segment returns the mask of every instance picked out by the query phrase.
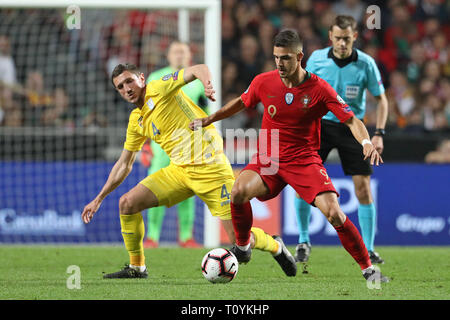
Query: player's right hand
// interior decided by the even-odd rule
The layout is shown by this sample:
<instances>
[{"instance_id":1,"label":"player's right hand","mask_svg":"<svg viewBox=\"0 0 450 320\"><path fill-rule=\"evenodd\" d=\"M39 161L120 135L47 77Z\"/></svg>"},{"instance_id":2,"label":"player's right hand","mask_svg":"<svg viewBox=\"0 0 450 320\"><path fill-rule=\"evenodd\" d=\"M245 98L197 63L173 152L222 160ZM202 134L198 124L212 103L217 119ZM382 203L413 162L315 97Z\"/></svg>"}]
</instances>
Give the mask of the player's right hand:
<instances>
[{"instance_id":1,"label":"player's right hand","mask_svg":"<svg viewBox=\"0 0 450 320\"><path fill-rule=\"evenodd\" d=\"M215 94L215 90L213 88L211 81L208 81L207 85L205 85L204 92L205 92L205 96L209 99L214 102L216 101L214 94Z\"/></svg>"},{"instance_id":2,"label":"player's right hand","mask_svg":"<svg viewBox=\"0 0 450 320\"><path fill-rule=\"evenodd\" d=\"M370 164L378 166L381 163L383 163L383 159L382 159L380 154L379 153L371 143L366 143L363 147L364 160L369 159L370 159Z\"/></svg>"},{"instance_id":3,"label":"player's right hand","mask_svg":"<svg viewBox=\"0 0 450 320\"><path fill-rule=\"evenodd\" d=\"M99 208L101 204L101 201L94 199L94 200L89 203L89 204L85 206L83 211L81 215L82 219L85 224L88 224L91 220Z\"/></svg>"},{"instance_id":4,"label":"player's right hand","mask_svg":"<svg viewBox=\"0 0 450 320\"><path fill-rule=\"evenodd\" d=\"M195 130L199 128L208 126L211 122L209 121L208 117L204 117L206 118L198 118L194 120L189 124L189 128L192 130Z\"/></svg>"}]
</instances>

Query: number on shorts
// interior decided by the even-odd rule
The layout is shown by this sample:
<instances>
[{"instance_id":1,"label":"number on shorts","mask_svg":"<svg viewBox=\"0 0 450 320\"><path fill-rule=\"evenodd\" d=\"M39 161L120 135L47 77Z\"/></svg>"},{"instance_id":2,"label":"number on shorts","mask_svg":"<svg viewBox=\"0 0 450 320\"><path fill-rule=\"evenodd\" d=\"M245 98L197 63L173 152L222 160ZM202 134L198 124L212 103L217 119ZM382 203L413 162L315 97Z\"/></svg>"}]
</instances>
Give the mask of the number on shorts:
<instances>
[{"instance_id":1,"label":"number on shorts","mask_svg":"<svg viewBox=\"0 0 450 320\"><path fill-rule=\"evenodd\" d=\"M226 185L224 184L222 185L221 194L221 198L225 198L230 199L230 195L227 190L226 187Z\"/></svg>"}]
</instances>

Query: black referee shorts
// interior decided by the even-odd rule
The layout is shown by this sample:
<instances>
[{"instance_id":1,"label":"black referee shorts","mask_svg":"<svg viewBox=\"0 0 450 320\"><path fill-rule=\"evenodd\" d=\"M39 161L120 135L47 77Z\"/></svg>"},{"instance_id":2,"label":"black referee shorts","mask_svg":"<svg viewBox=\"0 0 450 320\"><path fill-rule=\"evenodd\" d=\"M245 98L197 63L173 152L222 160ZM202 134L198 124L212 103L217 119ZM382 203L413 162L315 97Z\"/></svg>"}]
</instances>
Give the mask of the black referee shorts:
<instances>
[{"instance_id":1,"label":"black referee shorts","mask_svg":"<svg viewBox=\"0 0 450 320\"><path fill-rule=\"evenodd\" d=\"M319 154L324 164L330 152L333 148L337 148L338 152L345 175L370 175L374 172L370 163L370 159L364 160L363 149L362 145L355 139L350 130L345 124L327 120L321 120L321 146L319 152Z\"/></svg>"}]
</instances>

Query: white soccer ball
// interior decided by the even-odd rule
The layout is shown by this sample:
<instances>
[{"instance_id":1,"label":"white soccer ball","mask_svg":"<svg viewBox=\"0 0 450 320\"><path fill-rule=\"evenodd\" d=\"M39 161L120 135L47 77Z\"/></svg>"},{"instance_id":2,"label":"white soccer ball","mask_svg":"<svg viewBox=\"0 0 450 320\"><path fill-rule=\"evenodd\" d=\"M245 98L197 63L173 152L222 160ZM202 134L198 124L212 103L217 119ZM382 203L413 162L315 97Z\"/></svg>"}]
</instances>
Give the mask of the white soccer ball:
<instances>
[{"instance_id":1,"label":"white soccer ball","mask_svg":"<svg viewBox=\"0 0 450 320\"><path fill-rule=\"evenodd\" d=\"M221 248L217 248L210 251L204 256L201 264L202 272L205 278L209 281L213 283L225 283L229 282L234 279L238 271L238 262L236 258L233 253L226 249Z\"/></svg>"}]
</instances>

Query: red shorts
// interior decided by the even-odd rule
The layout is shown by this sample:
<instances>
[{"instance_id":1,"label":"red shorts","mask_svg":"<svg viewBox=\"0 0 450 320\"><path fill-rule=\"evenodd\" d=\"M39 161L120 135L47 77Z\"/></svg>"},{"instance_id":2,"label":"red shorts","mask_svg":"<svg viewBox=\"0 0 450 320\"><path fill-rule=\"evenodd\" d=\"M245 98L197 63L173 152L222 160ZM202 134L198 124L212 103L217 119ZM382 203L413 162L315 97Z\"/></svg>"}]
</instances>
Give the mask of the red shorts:
<instances>
[{"instance_id":1,"label":"red shorts","mask_svg":"<svg viewBox=\"0 0 450 320\"><path fill-rule=\"evenodd\" d=\"M304 164L292 163L280 163L269 170L266 165L262 165L259 162L253 161L242 170L252 170L259 174L262 179L269 189L269 193L261 197L256 197L261 201L265 201L273 198L277 196L288 183L300 196L304 200L311 205L318 194L325 192L335 192L339 197L339 194L334 187L323 165L319 163Z\"/></svg>"}]
</instances>

